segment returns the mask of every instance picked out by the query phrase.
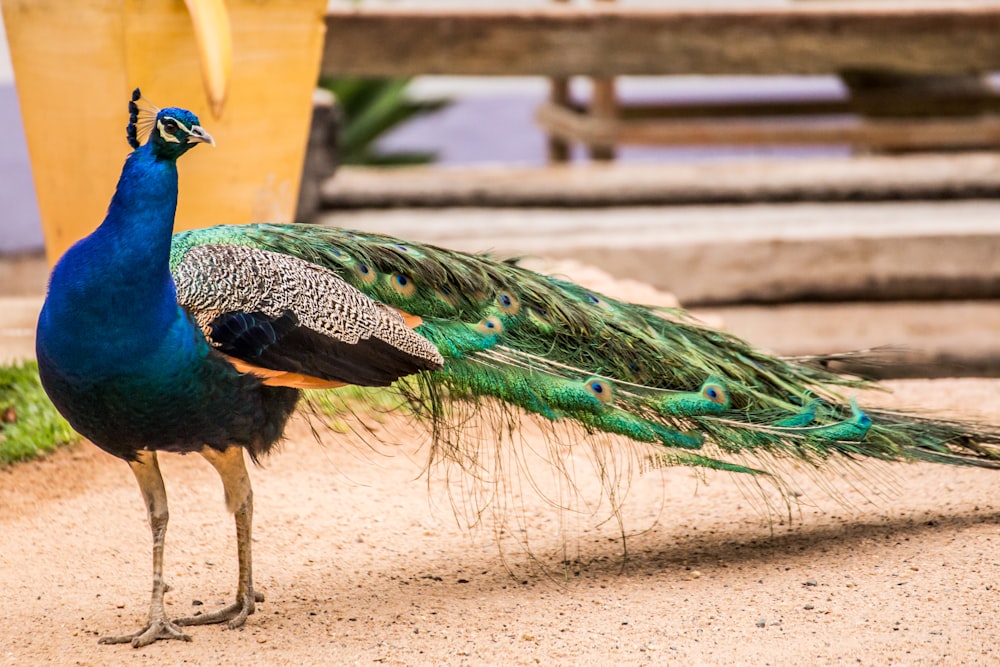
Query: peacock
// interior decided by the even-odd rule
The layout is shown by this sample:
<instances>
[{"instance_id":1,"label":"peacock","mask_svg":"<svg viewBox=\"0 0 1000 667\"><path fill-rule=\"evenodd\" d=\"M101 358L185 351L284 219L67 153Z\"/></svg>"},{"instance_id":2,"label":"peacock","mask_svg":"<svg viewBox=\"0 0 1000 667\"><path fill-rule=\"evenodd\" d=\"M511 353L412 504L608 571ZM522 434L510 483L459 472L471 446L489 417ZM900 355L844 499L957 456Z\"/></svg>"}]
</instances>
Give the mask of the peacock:
<instances>
[{"instance_id":1,"label":"peacock","mask_svg":"<svg viewBox=\"0 0 1000 667\"><path fill-rule=\"evenodd\" d=\"M40 379L54 404L78 432L131 467L145 503L153 540L153 586L148 622L136 632L99 641L143 646L159 639L191 640L183 627L216 622L240 628L263 598L253 587L251 547L253 496L244 453L255 462L275 448L303 390L346 386L395 387L437 437L450 440L449 422L467 413L454 407L500 405L507 414L575 424L588 433L616 435L652 464L697 466L753 475L772 475L768 463L785 458L819 464L835 458L922 461L1000 468L1000 429L862 408L845 396L864 381L832 372L820 359L779 359L697 321L680 309L656 309L617 301L568 281L531 272L519 264L366 232L296 224L216 226L173 234L178 188L177 159L198 144L216 145L193 112L179 108L155 108L135 90L129 102L128 142L132 146L102 225L71 248L54 267L36 331ZM156 457L159 452L199 453L219 472L237 533L238 581L235 601L222 609L188 618L170 619L164 608L163 546L168 520L167 497ZM462 442L450 441L454 456L461 456Z\"/></svg>"}]
</instances>

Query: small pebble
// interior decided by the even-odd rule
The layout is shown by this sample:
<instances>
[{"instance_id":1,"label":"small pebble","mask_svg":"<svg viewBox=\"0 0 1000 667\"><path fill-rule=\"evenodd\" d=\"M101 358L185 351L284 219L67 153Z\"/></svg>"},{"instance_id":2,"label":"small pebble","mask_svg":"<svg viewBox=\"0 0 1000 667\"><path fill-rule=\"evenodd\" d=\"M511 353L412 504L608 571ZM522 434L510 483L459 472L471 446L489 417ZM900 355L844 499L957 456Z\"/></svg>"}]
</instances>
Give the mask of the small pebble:
<instances>
[{"instance_id":1,"label":"small pebble","mask_svg":"<svg viewBox=\"0 0 1000 667\"><path fill-rule=\"evenodd\" d=\"M803 583L804 586L808 586L813 587L817 586L818 584L817 580L813 579L809 579Z\"/></svg>"},{"instance_id":2,"label":"small pebble","mask_svg":"<svg viewBox=\"0 0 1000 667\"><path fill-rule=\"evenodd\" d=\"M815 606L812 604L806 604L803 608L806 610L811 610L815 609Z\"/></svg>"},{"instance_id":3,"label":"small pebble","mask_svg":"<svg viewBox=\"0 0 1000 667\"><path fill-rule=\"evenodd\" d=\"M191 606L201 606L205 603L202 601L198 599L194 599L191 604L193 605Z\"/></svg>"},{"instance_id":4,"label":"small pebble","mask_svg":"<svg viewBox=\"0 0 1000 667\"><path fill-rule=\"evenodd\" d=\"M766 619L760 618L756 623L757 628L762 628L766 627Z\"/></svg>"}]
</instances>

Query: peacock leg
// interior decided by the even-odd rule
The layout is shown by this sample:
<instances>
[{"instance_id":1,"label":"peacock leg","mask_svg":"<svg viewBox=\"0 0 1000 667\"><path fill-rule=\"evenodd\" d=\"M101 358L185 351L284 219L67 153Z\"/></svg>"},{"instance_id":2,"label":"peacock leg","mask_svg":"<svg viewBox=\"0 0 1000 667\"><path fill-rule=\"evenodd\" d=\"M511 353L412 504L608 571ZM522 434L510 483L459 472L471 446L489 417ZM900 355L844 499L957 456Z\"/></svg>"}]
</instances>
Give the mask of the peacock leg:
<instances>
[{"instance_id":1,"label":"peacock leg","mask_svg":"<svg viewBox=\"0 0 1000 667\"><path fill-rule=\"evenodd\" d=\"M152 597L148 621L144 628L131 635L102 637L98 642L102 644L130 643L136 648L147 645L159 639L179 639L191 642L191 638L167 618L164 609L164 595L168 588L163 580L163 559L165 535L169 517L166 493L155 451L139 451L135 461L128 462L138 482L146 505L153 538L153 580Z\"/></svg>"},{"instance_id":2,"label":"peacock leg","mask_svg":"<svg viewBox=\"0 0 1000 667\"><path fill-rule=\"evenodd\" d=\"M223 452L207 447L200 452L216 469L222 479L228 510L234 513L236 527L239 571L237 598L234 603L217 611L176 620L177 625L198 625L228 622L229 629L234 629L243 625L249 615L255 612L255 603L264 601L263 595L254 591L252 583L251 535L252 521L252 488L245 464L242 447L232 446Z\"/></svg>"}]
</instances>

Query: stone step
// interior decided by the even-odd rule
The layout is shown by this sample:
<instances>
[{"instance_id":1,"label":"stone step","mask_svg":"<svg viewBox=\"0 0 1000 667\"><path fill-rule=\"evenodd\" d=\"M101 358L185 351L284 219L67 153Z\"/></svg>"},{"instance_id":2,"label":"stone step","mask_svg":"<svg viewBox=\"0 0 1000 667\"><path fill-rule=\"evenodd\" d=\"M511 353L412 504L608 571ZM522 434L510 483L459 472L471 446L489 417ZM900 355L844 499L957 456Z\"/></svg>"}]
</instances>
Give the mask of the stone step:
<instances>
[{"instance_id":1,"label":"stone step","mask_svg":"<svg viewBox=\"0 0 1000 667\"><path fill-rule=\"evenodd\" d=\"M29 359L34 358L34 336L38 317L43 301L41 296L23 296L21 297L0 297L0 363L9 363L23 359Z\"/></svg>"},{"instance_id":2,"label":"stone step","mask_svg":"<svg viewBox=\"0 0 1000 667\"><path fill-rule=\"evenodd\" d=\"M925 154L834 157L738 159L677 163L595 163L551 166L373 167L343 167L320 188L324 205L334 208L444 207L522 207L545 206L574 207L818 201L944 199L1000 196L1000 156L993 151L955 154Z\"/></svg>"},{"instance_id":3,"label":"stone step","mask_svg":"<svg viewBox=\"0 0 1000 667\"><path fill-rule=\"evenodd\" d=\"M471 208L360 210L327 212L319 223L372 231L472 252L489 251L499 256L568 257L599 267L614 276L641 281L674 293L685 305L833 300L1000 299L1000 200L755 204L745 205L621 207L578 209L530 208L525 209Z\"/></svg>"}]
</instances>

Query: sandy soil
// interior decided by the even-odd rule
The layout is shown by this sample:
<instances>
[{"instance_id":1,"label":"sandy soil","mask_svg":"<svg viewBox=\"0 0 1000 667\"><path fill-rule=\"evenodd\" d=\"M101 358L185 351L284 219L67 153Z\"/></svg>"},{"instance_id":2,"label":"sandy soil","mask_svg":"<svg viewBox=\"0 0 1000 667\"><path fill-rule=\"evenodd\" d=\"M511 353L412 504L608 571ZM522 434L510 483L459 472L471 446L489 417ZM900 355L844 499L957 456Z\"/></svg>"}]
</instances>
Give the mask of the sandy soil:
<instances>
[{"instance_id":1,"label":"sandy soil","mask_svg":"<svg viewBox=\"0 0 1000 667\"><path fill-rule=\"evenodd\" d=\"M42 461L0 471L0 664L328 665L385 663L405 665L750 664L996 664L1000 657L991 639L1000 628L1000 500L996 493L1000 472L929 465L838 467L821 472L791 468L787 474L795 504L748 486L744 477L679 469L638 472L631 457L606 444L600 460L622 480L621 523L615 522L585 446L549 448L537 428L526 427L518 461L505 460L509 485L473 528L461 527L455 516L468 519L492 485L476 485L444 468L424 471L427 451L400 417L379 423L364 418L379 441L407 444L373 447L371 435L325 433L318 444L304 422L295 423L281 452L250 472L255 486L254 582L268 597L240 631L217 626L192 628L193 643L160 642L142 649L97 645L97 636L137 630L148 609L150 538L139 494L128 467L85 442ZM235 535L215 472L199 457L162 456L171 507L166 556L169 612L179 617L229 602L236 584ZM1000 423L1000 379L893 382L894 395L867 399ZM612 295L670 306L672 297L569 262L545 267ZM575 481L571 486L544 459L557 455Z\"/></svg>"},{"instance_id":2,"label":"sandy soil","mask_svg":"<svg viewBox=\"0 0 1000 667\"><path fill-rule=\"evenodd\" d=\"M328 434L320 446L300 422L279 454L251 472L256 489L255 576L267 599L240 631L213 626L192 628L193 643L160 642L142 649L97 645L97 636L133 630L143 621L148 605L150 539L137 489L126 466L86 442L45 460L0 472L0 663L14 665L69 664L267 665L388 664L996 664L1000 653L992 639L1000 630L1000 503L997 472L929 465L866 466L842 481L842 468L819 474L791 470L792 489L803 494L791 511L762 511L758 497L729 474L712 472L700 479L686 468L651 472L632 481L623 512L629 555L623 557L618 525L557 508L528 492L512 494L509 508L516 516L498 543L492 518L472 530L458 528L441 472L421 476L426 451L403 445L392 455L370 449L357 435ZM229 601L235 586L235 539L216 475L200 457L162 457L172 512L167 548L170 613L184 615ZM1000 380L896 381L891 402L1000 422ZM583 497L599 498L601 489L578 454L568 451ZM403 424L392 419L375 427L386 440L407 436ZM531 556L513 541L527 533ZM540 436L529 428L524 442L530 447ZM544 479L548 468L536 461L532 468Z\"/></svg>"}]
</instances>

